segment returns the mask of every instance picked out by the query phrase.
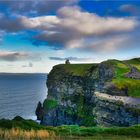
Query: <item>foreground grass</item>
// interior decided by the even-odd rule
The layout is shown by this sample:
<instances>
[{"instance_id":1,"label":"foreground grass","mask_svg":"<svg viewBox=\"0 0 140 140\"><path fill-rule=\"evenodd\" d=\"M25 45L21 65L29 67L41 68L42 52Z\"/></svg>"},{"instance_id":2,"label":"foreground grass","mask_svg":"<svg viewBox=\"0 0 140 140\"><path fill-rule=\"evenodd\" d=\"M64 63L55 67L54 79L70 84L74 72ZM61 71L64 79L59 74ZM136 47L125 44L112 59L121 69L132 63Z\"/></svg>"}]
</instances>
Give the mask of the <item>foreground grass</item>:
<instances>
[{"instance_id":1,"label":"foreground grass","mask_svg":"<svg viewBox=\"0 0 140 140\"><path fill-rule=\"evenodd\" d=\"M47 127L40 125L35 122L31 120L25 120L19 117L14 118L16 119L10 120L6 120L4 119L0 120L0 139L47 139L51 140L50 139L54 140L54 139L58 140L78 139L83 140L81 139L91 140L89 139L100 140L122 140L120 139L126 140L124 139L131 140L138 140L138 139L140 136L140 125L133 126L129 127L113 127L109 128L101 127L85 127L74 125L66 125L55 127L47 126Z\"/></svg>"},{"instance_id":2,"label":"foreground grass","mask_svg":"<svg viewBox=\"0 0 140 140\"><path fill-rule=\"evenodd\" d=\"M54 132L52 132L45 130L23 130L19 128L13 128L11 129L0 129L0 138L5 139L12 139L10 140L14 139L18 139L16 138L21 139L42 139L51 138L55 137L55 136Z\"/></svg>"},{"instance_id":3,"label":"foreground grass","mask_svg":"<svg viewBox=\"0 0 140 140\"><path fill-rule=\"evenodd\" d=\"M45 139L50 140L139 140L139 137L131 136L116 135L110 134L94 134L93 132L92 136L73 135L71 133L67 133L67 135L62 135L61 133L56 135L53 131L51 132L47 130L24 130L17 128L14 128L10 129L0 129L0 139L11 140L18 139L22 140L26 139L24 140L31 139L40 140L44 139L45 140Z\"/></svg>"},{"instance_id":4,"label":"foreground grass","mask_svg":"<svg viewBox=\"0 0 140 140\"><path fill-rule=\"evenodd\" d=\"M14 128L10 129L4 129L6 130L0 129L0 139L7 140L13 140L17 139L24 140L32 139L39 140L44 140L42 139L47 140L123 140L121 139L126 140L139 140L139 138L137 137L127 136L111 135L104 135L100 134L96 135L98 134L91 136L78 136L70 135L70 134L66 136L60 135L56 135L52 132L48 132L47 130L24 130L17 128Z\"/></svg>"}]
</instances>

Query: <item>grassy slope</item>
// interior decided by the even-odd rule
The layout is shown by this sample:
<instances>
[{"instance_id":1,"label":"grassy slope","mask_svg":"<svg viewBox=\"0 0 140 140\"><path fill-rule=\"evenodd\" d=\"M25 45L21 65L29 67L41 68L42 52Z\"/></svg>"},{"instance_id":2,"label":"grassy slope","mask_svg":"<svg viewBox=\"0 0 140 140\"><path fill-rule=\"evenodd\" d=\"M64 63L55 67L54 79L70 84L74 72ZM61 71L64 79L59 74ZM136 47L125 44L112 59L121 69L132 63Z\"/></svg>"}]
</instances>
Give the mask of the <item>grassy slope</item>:
<instances>
[{"instance_id":1,"label":"grassy slope","mask_svg":"<svg viewBox=\"0 0 140 140\"><path fill-rule=\"evenodd\" d=\"M140 71L140 58L135 58L133 59L132 59L125 61L135 67Z\"/></svg>"},{"instance_id":2,"label":"grassy slope","mask_svg":"<svg viewBox=\"0 0 140 140\"><path fill-rule=\"evenodd\" d=\"M3 131L12 132L11 135L13 135L13 133L16 133L17 138L18 136L17 132L20 134L19 132L26 132L30 133L28 135L34 136L35 131L37 134L39 131L39 135L36 136L42 137L46 130L46 136L67 136L67 137L72 136L85 136L83 137L94 136L96 139L97 137L95 136L100 136L100 137L104 136L109 137L118 137L127 136L136 137L140 137L140 125L128 127L113 127L109 128L101 127L81 127L74 125L67 126L65 125L57 127L49 127L42 126L30 120L26 120L17 118L13 120L0 120L0 138L4 137L3 136L2 133Z\"/></svg>"},{"instance_id":3,"label":"grassy slope","mask_svg":"<svg viewBox=\"0 0 140 140\"><path fill-rule=\"evenodd\" d=\"M131 60L123 62L123 61L112 60L108 61L115 67L115 77L112 82L119 88L122 89L120 88L128 87L128 95L134 97L140 97L140 80L137 80L129 78L124 77L124 74L130 71L129 70L129 69L125 63L127 62L128 63L135 67L138 67L136 68L140 67L140 61L139 61L136 59L132 60Z\"/></svg>"}]
</instances>

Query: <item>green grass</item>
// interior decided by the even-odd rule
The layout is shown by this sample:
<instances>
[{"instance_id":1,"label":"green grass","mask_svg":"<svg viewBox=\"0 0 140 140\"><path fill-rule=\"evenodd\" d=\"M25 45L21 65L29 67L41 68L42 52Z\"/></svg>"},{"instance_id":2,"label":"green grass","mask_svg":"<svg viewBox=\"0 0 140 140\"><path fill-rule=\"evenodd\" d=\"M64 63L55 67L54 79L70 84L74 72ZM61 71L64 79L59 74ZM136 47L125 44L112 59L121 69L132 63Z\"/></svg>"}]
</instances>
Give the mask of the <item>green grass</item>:
<instances>
[{"instance_id":1,"label":"green grass","mask_svg":"<svg viewBox=\"0 0 140 140\"><path fill-rule=\"evenodd\" d=\"M127 78L119 78L117 79L113 79L113 83L120 89L125 88L123 87L128 87L128 95L132 97L139 97L140 99L140 80L136 80Z\"/></svg>"},{"instance_id":2,"label":"green grass","mask_svg":"<svg viewBox=\"0 0 140 140\"><path fill-rule=\"evenodd\" d=\"M77 136L79 137L74 136L66 137L59 137L56 139L63 140L138 140L140 139L136 137L126 136L120 136L106 135L94 135L96 136L85 137Z\"/></svg>"},{"instance_id":3,"label":"green grass","mask_svg":"<svg viewBox=\"0 0 140 140\"><path fill-rule=\"evenodd\" d=\"M45 99L45 101L43 103L43 107L45 110L46 111L47 111L56 107L57 105L57 101L53 99Z\"/></svg>"},{"instance_id":4,"label":"green grass","mask_svg":"<svg viewBox=\"0 0 140 140\"><path fill-rule=\"evenodd\" d=\"M135 67L140 71L140 58L135 58L133 59L132 59L125 61Z\"/></svg>"},{"instance_id":5,"label":"green grass","mask_svg":"<svg viewBox=\"0 0 140 140\"><path fill-rule=\"evenodd\" d=\"M97 65L98 64L61 64L54 67L56 67L56 68L60 67L67 73L69 73L73 75L80 76L84 76L88 71L91 67L95 67L96 69Z\"/></svg>"},{"instance_id":6,"label":"green grass","mask_svg":"<svg viewBox=\"0 0 140 140\"><path fill-rule=\"evenodd\" d=\"M126 62L114 60L109 60L110 63L114 66L115 70L115 76L112 81L116 86L120 89L127 87L128 87L128 95L132 97L140 97L140 80L133 79L124 77L124 74L128 73L130 71L126 64L124 63ZM126 61L127 63L132 64L133 64L139 67L140 65L140 61L133 59L135 60Z\"/></svg>"},{"instance_id":7,"label":"green grass","mask_svg":"<svg viewBox=\"0 0 140 140\"><path fill-rule=\"evenodd\" d=\"M5 129L20 128L20 129L29 130L33 129L36 130L45 129L45 127L40 125L35 122L31 120L25 120L21 118L20 120L19 117L12 120L2 119L0 121L0 128Z\"/></svg>"},{"instance_id":8,"label":"green grass","mask_svg":"<svg viewBox=\"0 0 140 140\"><path fill-rule=\"evenodd\" d=\"M124 61L128 63L131 64L135 64L140 65L140 58L134 58L132 59Z\"/></svg>"},{"instance_id":9,"label":"green grass","mask_svg":"<svg viewBox=\"0 0 140 140\"><path fill-rule=\"evenodd\" d=\"M109 127L111 128L103 127L81 127L74 125L67 126L63 125L63 126L56 127L55 129L56 129L58 134L65 135L83 136L92 136L100 134L103 135L120 135L135 136L139 137L140 135L140 127L139 125L135 126L127 127Z\"/></svg>"},{"instance_id":10,"label":"green grass","mask_svg":"<svg viewBox=\"0 0 140 140\"><path fill-rule=\"evenodd\" d=\"M25 120L21 118L18 117L12 120L8 120L4 119L0 120L0 129L6 131L14 129L23 130L25 130L29 132L35 130L45 130L50 133L50 132L54 133L56 137L62 137L62 139L67 137L68 138L74 138L87 139L85 140L94 138L98 140L102 138L108 138L108 140L112 138L116 139L116 140L120 138L132 138L136 139L140 137L140 125L133 126L129 127L112 127L108 128L104 127L86 127L75 125L64 125L56 127L48 126L44 126L40 125L35 122L31 120ZM0 132L2 132L1 130ZM0 135L1 137L1 133Z\"/></svg>"}]
</instances>

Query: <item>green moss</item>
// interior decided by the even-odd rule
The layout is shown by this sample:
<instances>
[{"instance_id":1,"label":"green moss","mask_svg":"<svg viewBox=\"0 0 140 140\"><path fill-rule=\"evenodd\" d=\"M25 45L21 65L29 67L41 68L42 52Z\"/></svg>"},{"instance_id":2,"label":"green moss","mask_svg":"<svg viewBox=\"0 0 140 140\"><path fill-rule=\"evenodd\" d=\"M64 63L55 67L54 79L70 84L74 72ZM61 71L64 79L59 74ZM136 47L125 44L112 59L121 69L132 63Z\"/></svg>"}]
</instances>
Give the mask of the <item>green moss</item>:
<instances>
[{"instance_id":1,"label":"green moss","mask_svg":"<svg viewBox=\"0 0 140 140\"><path fill-rule=\"evenodd\" d=\"M115 104L117 104L119 106L124 106L124 103L123 102L118 100L118 101L115 102Z\"/></svg>"},{"instance_id":2,"label":"green moss","mask_svg":"<svg viewBox=\"0 0 140 140\"><path fill-rule=\"evenodd\" d=\"M82 94L84 93L76 93L70 96L67 96L63 97L63 100L66 101L70 100L73 103L71 104L75 104L75 105L74 109L75 107L74 111L73 108L69 107L66 108L65 111L68 115L77 116L75 117L80 119L81 121L82 119L81 124L81 125L86 126L95 126L95 121L94 121L95 119L93 115L92 116L93 105L91 105L91 102L90 104L88 100L86 103L85 99L85 95Z\"/></svg>"},{"instance_id":3,"label":"green moss","mask_svg":"<svg viewBox=\"0 0 140 140\"><path fill-rule=\"evenodd\" d=\"M96 126L95 120L96 119L92 116L85 115L85 117L82 121L81 124L87 127L94 126Z\"/></svg>"},{"instance_id":4,"label":"green moss","mask_svg":"<svg viewBox=\"0 0 140 140\"><path fill-rule=\"evenodd\" d=\"M85 102L85 96L81 93L76 93L76 94L72 96L69 98L76 106L77 112L76 111L76 116L82 120L81 125L88 126L95 126L94 116L92 116L92 113L93 105L89 104L90 103ZM72 111L69 107L67 111L68 112L71 114L73 114L73 109Z\"/></svg>"},{"instance_id":5,"label":"green moss","mask_svg":"<svg viewBox=\"0 0 140 140\"><path fill-rule=\"evenodd\" d=\"M45 110L46 111L47 111L54 108L58 105L57 101L53 99L45 99L44 104L43 102L43 107Z\"/></svg>"},{"instance_id":6,"label":"green moss","mask_svg":"<svg viewBox=\"0 0 140 140\"><path fill-rule=\"evenodd\" d=\"M69 115L74 115L76 113L72 111L74 110L71 108L71 107L67 107L64 111Z\"/></svg>"}]
</instances>

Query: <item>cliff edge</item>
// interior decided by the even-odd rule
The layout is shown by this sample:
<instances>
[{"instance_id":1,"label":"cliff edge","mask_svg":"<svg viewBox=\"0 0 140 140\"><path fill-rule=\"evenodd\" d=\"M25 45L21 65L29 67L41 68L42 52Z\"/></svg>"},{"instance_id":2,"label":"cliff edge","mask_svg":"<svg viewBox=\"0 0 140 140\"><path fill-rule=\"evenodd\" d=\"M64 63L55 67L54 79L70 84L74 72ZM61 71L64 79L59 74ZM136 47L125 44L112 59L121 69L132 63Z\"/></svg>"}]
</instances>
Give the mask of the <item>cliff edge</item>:
<instances>
[{"instance_id":1,"label":"cliff edge","mask_svg":"<svg viewBox=\"0 0 140 140\"><path fill-rule=\"evenodd\" d=\"M127 126L139 123L140 114L140 110L138 106L140 105L140 59L138 58L127 60L127 61L110 60L97 64L62 64L54 66L48 76L47 85L48 89L48 93L47 97L44 102L42 106L39 102L39 104L36 111L37 117L41 120L41 124L46 125L56 126L65 124L68 125L73 124L85 126L89 126L100 125L109 126L113 125L118 126ZM103 94L112 97L128 97L132 99L137 97L137 105L134 105L128 108L128 104L122 104L122 102L117 100L113 102L106 98L106 100L101 100L100 96L97 96L97 91L101 95ZM115 112L111 111L111 109L118 110L118 119L116 122L115 116ZM121 119L125 117L128 119ZM118 102L120 103L118 106ZM110 118L113 117L113 119Z\"/></svg>"}]
</instances>

